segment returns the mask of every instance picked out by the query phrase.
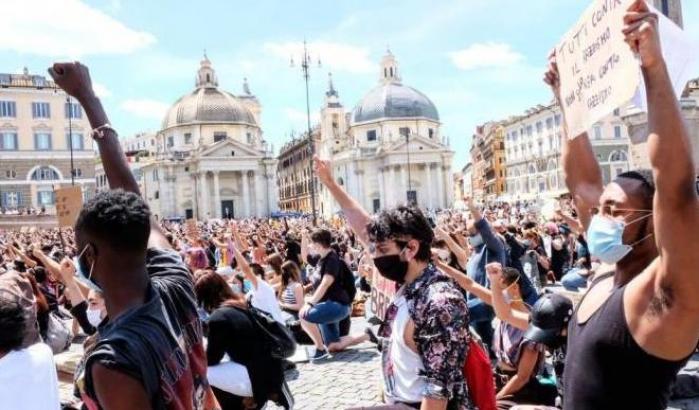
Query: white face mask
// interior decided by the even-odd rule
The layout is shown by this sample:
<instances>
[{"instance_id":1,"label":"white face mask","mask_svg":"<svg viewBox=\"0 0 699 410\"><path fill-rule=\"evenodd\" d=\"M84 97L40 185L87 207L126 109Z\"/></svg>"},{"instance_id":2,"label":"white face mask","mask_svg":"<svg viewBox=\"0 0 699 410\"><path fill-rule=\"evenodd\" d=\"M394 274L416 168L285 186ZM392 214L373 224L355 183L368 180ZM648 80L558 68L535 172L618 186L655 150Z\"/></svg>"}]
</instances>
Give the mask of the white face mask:
<instances>
[{"instance_id":1,"label":"white face mask","mask_svg":"<svg viewBox=\"0 0 699 410\"><path fill-rule=\"evenodd\" d=\"M94 309L88 308L86 312L88 321L92 326L96 328L102 322L102 318L101 315L102 311L99 309Z\"/></svg>"}]
</instances>

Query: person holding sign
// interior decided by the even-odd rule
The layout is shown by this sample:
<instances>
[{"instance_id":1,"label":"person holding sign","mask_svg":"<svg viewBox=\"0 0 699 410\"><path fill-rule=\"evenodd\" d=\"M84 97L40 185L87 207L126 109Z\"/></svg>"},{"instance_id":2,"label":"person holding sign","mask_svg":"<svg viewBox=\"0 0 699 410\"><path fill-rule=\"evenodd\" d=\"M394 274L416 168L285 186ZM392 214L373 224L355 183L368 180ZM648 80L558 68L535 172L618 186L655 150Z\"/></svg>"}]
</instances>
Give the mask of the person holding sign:
<instances>
[{"instance_id":1,"label":"person holding sign","mask_svg":"<svg viewBox=\"0 0 699 410\"><path fill-rule=\"evenodd\" d=\"M607 409L611 408L662 409L666 407L670 384L696 348L699 337L699 278L695 272L699 263L699 242L695 239L699 225L699 203L694 185L695 176L689 140L662 53L656 17L643 0L633 2L624 17L623 34L625 41L639 58L647 94L649 129L648 145L652 174L641 171L626 172L603 189L599 167L586 134L571 135L564 148L563 159L567 185L576 202L592 256L598 258L604 263L571 320L568 333L568 352L564 377L566 409ZM545 79L559 99L560 78L554 53Z\"/></svg>"},{"instance_id":2,"label":"person holding sign","mask_svg":"<svg viewBox=\"0 0 699 410\"><path fill-rule=\"evenodd\" d=\"M202 339L202 325L199 319L191 275L179 255L171 247L160 225L154 221L121 149L116 131L110 125L101 103L94 93L88 69L78 62L55 64L48 70L56 84L80 102L89 120L111 190L100 193L84 205L75 224L75 240L78 250L78 274L90 286L103 292L108 316L98 326L98 340L94 348L86 355L84 371L79 374L77 383L87 409L210 409L218 406L206 378L206 360Z\"/></svg>"},{"instance_id":3,"label":"person holding sign","mask_svg":"<svg viewBox=\"0 0 699 410\"><path fill-rule=\"evenodd\" d=\"M427 219L419 209L405 206L382 211L373 218L334 180L330 162L314 157L315 173L338 203L359 240L368 247L375 266L382 276L401 285L387 311L379 333L384 338L382 350L382 364L385 398L390 404L425 410L472 409L463 373L469 342L469 310L464 296L456 284L446 276L439 273L430 261L434 234Z\"/></svg>"}]
</instances>

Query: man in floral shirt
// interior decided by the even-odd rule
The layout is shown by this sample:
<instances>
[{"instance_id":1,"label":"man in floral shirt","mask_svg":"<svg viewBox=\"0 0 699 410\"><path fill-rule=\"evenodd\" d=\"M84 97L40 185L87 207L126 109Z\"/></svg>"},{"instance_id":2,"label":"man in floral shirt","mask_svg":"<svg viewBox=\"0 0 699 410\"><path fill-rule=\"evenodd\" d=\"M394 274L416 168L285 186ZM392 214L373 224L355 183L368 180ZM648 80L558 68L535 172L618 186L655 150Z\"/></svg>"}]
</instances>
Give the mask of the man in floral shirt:
<instances>
[{"instance_id":1,"label":"man in floral shirt","mask_svg":"<svg viewBox=\"0 0 699 410\"><path fill-rule=\"evenodd\" d=\"M423 409L472 409L463 375L463 369L467 353L469 316L466 300L456 284L438 272L430 262L433 232L427 220L419 209L401 206L383 211L373 218L333 179L329 162L315 158L315 166L318 177L339 204L360 241L369 249L376 267L382 276L401 285L386 313L385 322L380 331L383 341L382 358L385 398L388 403Z\"/></svg>"}]
</instances>

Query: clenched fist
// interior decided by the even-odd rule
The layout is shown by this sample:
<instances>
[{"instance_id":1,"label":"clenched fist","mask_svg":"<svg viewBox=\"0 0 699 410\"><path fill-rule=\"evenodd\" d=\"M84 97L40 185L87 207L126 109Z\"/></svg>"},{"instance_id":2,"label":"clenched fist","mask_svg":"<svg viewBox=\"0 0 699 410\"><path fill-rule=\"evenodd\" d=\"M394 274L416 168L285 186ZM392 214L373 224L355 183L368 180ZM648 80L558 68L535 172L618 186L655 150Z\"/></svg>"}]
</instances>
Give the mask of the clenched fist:
<instances>
[{"instance_id":1,"label":"clenched fist","mask_svg":"<svg viewBox=\"0 0 699 410\"><path fill-rule=\"evenodd\" d=\"M48 70L55 83L70 95L74 97L79 101L84 101L89 98L94 97L94 93L88 68L79 62L73 62L71 63L55 63Z\"/></svg>"}]
</instances>

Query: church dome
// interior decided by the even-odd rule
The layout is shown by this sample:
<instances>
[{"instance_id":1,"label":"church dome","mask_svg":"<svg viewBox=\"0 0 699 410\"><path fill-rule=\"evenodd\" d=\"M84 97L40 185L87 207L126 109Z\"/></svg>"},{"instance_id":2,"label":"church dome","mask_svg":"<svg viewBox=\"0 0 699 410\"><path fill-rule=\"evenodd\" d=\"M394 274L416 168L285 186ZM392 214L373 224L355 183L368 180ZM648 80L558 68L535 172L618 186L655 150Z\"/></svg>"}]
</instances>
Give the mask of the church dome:
<instances>
[{"instance_id":1,"label":"church dome","mask_svg":"<svg viewBox=\"0 0 699 410\"><path fill-rule=\"evenodd\" d=\"M196 89L178 99L168 110L162 122L162 130L179 125L197 123L230 123L257 126L253 113L239 98L228 92L219 89L216 75L206 55L201 63L196 82Z\"/></svg>"},{"instance_id":2,"label":"church dome","mask_svg":"<svg viewBox=\"0 0 699 410\"><path fill-rule=\"evenodd\" d=\"M439 121L439 115L435 106L429 98L414 88L395 82L388 82L388 83L380 85L369 91L353 110L352 119L354 123L359 123L384 118L427 118L435 121Z\"/></svg>"}]
</instances>

